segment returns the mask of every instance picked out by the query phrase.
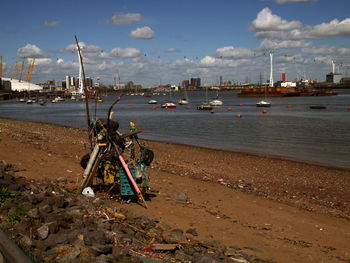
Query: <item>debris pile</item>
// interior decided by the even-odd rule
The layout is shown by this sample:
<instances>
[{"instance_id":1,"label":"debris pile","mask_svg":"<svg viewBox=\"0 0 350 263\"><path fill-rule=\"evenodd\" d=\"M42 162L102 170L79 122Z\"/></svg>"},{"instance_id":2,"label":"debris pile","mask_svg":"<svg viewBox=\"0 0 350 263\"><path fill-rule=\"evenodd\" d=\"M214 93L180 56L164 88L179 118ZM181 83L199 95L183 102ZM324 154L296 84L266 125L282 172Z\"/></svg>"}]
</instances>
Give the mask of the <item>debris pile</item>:
<instances>
[{"instance_id":1,"label":"debris pile","mask_svg":"<svg viewBox=\"0 0 350 263\"><path fill-rule=\"evenodd\" d=\"M40 262L187 262L272 262L262 260L254 256L245 254L242 250L236 247L227 248L218 242L200 241L193 240L197 234L195 229L182 230L169 227L156 220L134 215L127 210L120 209L119 204L107 193L98 192L94 197L88 197L77 193L77 189L72 187L73 183L62 177L55 180L29 181L22 177L15 177L16 168L0 161L0 218L1 228L26 251L30 251L31 258Z\"/></svg>"}]
</instances>

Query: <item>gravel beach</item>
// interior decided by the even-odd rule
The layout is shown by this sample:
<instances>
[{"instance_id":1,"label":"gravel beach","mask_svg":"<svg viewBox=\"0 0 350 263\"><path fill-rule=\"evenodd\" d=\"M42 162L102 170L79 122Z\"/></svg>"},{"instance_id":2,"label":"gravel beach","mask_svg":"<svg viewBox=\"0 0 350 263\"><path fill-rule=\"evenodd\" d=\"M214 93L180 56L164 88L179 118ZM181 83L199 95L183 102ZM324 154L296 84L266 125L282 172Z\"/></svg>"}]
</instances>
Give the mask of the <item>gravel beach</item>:
<instances>
[{"instance_id":1,"label":"gravel beach","mask_svg":"<svg viewBox=\"0 0 350 263\"><path fill-rule=\"evenodd\" d=\"M142 144L153 150L155 157L149 171L151 178L151 188L156 194L148 203L148 210L135 203L119 205L123 208L129 209L134 213L157 219L165 225L186 229L195 229L199 240L219 240L228 246L239 246L263 258L270 258L277 262L349 262L350 258L350 179L350 170L279 159L274 157L252 155L243 153L146 140L142 140L142 132L140 136ZM72 183L68 186L72 189L78 188L82 178L82 169L79 163L82 156L89 152L87 132L77 129L55 125L0 119L0 160L13 164L17 175L36 180L65 177Z\"/></svg>"}]
</instances>

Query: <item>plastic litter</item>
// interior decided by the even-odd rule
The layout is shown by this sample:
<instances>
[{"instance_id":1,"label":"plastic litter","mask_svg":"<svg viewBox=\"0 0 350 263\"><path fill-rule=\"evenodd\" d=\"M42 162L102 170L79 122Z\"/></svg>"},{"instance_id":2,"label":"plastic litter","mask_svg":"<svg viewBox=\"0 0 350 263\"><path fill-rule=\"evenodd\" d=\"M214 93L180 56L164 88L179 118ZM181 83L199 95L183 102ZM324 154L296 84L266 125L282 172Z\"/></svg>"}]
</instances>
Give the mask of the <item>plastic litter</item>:
<instances>
[{"instance_id":1,"label":"plastic litter","mask_svg":"<svg viewBox=\"0 0 350 263\"><path fill-rule=\"evenodd\" d=\"M223 182L224 181L221 177L220 179L215 180L218 182Z\"/></svg>"},{"instance_id":2,"label":"plastic litter","mask_svg":"<svg viewBox=\"0 0 350 263\"><path fill-rule=\"evenodd\" d=\"M95 197L95 196L94 192L91 187L87 187L83 189L82 193L84 196L91 197Z\"/></svg>"}]
</instances>

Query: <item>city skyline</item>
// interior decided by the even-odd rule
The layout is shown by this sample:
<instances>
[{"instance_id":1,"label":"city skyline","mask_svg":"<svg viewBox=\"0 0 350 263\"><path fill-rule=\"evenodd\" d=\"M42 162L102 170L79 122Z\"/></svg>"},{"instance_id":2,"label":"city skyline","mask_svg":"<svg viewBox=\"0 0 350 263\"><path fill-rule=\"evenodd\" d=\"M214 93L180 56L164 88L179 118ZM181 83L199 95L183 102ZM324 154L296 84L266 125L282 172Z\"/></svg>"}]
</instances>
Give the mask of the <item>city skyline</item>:
<instances>
[{"instance_id":1,"label":"city skyline","mask_svg":"<svg viewBox=\"0 0 350 263\"><path fill-rule=\"evenodd\" d=\"M100 78L100 82L107 85L113 84L114 76L118 73L122 82L134 81L145 88L168 83L178 85L184 79L201 78L203 84L207 83L218 84L221 75L226 80L241 82L249 81L257 83L261 74L264 80L268 80L270 75L270 64L269 51L274 49L274 81L280 80L282 73L286 73L288 81L303 77L324 81L327 73L332 71L332 60L336 61L338 70L346 76L350 74L350 2L346 0L329 1L323 0L256 0L246 1L222 0L214 1L174 1L108 0L97 2L92 0L71 2L65 1L52 2L39 0L35 4L20 0L15 3L7 1L2 6L4 24L0 28L0 54L3 58L3 77L13 77L16 60L20 64L24 55L26 59L26 68L35 56L35 64L31 79L33 83L42 83L49 79L62 80L68 75L77 77L79 70L78 56L75 51L75 34L83 48L84 63L86 76L95 79Z\"/></svg>"}]
</instances>

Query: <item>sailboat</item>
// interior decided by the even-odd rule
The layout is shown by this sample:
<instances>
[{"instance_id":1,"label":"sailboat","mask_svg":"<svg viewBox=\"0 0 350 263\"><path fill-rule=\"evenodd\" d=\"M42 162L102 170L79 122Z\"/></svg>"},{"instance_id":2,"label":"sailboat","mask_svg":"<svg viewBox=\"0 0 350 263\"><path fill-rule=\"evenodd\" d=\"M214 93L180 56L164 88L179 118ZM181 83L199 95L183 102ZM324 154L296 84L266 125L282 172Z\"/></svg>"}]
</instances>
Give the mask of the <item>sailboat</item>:
<instances>
[{"instance_id":1,"label":"sailboat","mask_svg":"<svg viewBox=\"0 0 350 263\"><path fill-rule=\"evenodd\" d=\"M272 49L270 52L270 83L269 87L272 87L272 89L274 85L273 76L273 65L272 63L273 59L273 55L274 51ZM264 100L260 101L255 105L258 107L270 107L271 105L271 103L267 101L266 94L266 86L264 86Z\"/></svg>"},{"instance_id":2,"label":"sailboat","mask_svg":"<svg viewBox=\"0 0 350 263\"><path fill-rule=\"evenodd\" d=\"M206 101L199 106L197 106L197 110L212 110L212 106L208 103L208 99L207 88L206 86Z\"/></svg>"},{"instance_id":3,"label":"sailboat","mask_svg":"<svg viewBox=\"0 0 350 263\"><path fill-rule=\"evenodd\" d=\"M271 103L267 101L266 94L266 85L265 87L264 96L264 100L262 100L257 103L256 104L257 107L270 107L271 105Z\"/></svg>"},{"instance_id":4,"label":"sailboat","mask_svg":"<svg viewBox=\"0 0 350 263\"><path fill-rule=\"evenodd\" d=\"M187 94L186 87L184 87L184 90L185 98L183 98L179 100L178 99L178 104L183 105L187 105L189 103Z\"/></svg>"},{"instance_id":5,"label":"sailboat","mask_svg":"<svg viewBox=\"0 0 350 263\"><path fill-rule=\"evenodd\" d=\"M172 102L171 90L171 86L170 89L169 93L170 99L171 100L161 105L162 108L172 109L176 109L176 104Z\"/></svg>"},{"instance_id":6,"label":"sailboat","mask_svg":"<svg viewBox=\"0 0 350 263\"><path fill-rule=\"evenodd\" d=\"M212 106L222 106L223 104L223 102L219 99L218 90L217 88L217 93L215 98L210 101L209 104Z\"/></svg>"}]
</instances>

